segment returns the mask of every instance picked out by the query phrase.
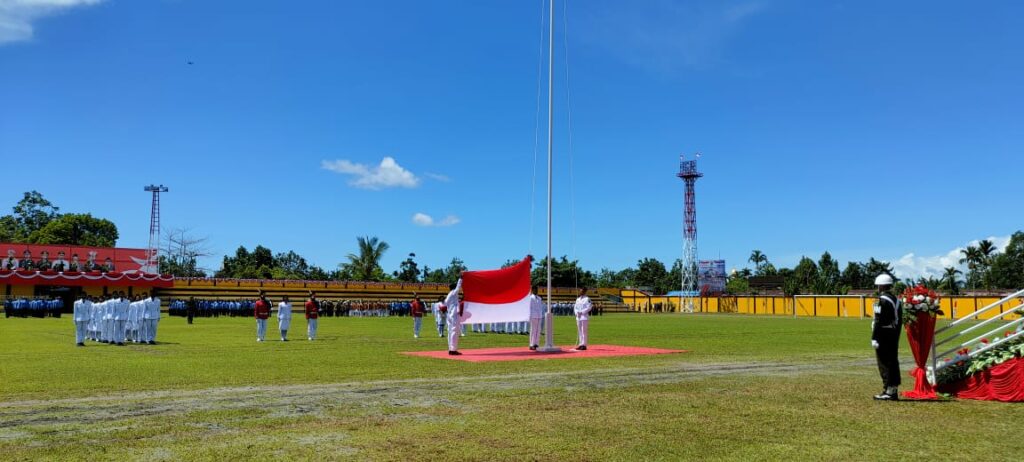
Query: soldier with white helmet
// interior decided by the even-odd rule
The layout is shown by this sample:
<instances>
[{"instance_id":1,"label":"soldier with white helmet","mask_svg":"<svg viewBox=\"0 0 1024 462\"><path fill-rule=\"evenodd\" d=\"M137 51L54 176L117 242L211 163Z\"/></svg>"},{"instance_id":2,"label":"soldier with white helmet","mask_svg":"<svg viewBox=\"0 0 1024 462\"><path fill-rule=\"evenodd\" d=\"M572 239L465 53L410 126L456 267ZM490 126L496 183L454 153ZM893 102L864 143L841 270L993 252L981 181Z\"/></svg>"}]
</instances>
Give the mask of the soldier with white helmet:
<instances>
[{"instance_id":1,"label":"soldier with white helmet","mask_svg":"<svg viewBox=\"0 0 1024 462\"><path fill-rule=\"evenodd\" d=\"M871 343L876 352L876 359L884 388L882 392L873 397L877 400L899 400L898 387L901 383L899 368L898 350L902 320L902 315L899 301L890 291L894 282L893 277L885 273L876 277L875 282L879 292L879 300L873 305L874 317L872 323L872 339Z\"/></svg>"}]
</instances>

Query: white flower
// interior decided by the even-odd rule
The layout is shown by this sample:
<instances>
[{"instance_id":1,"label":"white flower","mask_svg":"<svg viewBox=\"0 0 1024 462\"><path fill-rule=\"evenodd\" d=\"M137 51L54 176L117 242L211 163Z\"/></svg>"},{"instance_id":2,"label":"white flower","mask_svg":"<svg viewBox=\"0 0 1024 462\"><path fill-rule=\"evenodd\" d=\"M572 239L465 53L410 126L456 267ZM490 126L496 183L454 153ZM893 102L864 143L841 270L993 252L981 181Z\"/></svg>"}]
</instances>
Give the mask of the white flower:
<instances>
[{"instance_id":1,"label":"white flower","mask_svg":"<svg viewBox=\"0 0 1024 462\"><path fill-rule=\"evenodd\" d=\"M915 295L913 298L914 302L919 303L924 300L924 296L922 295Z\"/></svg>"}]
</instances>

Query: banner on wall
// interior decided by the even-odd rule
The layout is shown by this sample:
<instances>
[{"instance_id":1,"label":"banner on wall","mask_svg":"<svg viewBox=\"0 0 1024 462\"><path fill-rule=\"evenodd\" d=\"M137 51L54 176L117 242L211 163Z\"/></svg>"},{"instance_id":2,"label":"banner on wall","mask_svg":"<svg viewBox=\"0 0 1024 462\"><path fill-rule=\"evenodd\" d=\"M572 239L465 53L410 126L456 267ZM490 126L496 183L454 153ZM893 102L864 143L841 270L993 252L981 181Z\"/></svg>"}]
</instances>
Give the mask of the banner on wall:
<instances>
[{"instance_id":1,"label":"banner on wall","mask_svg":"<svg viewBox=\"0 0 1024 462\"><path fill-rule=\"evenodd\" d=\"M698 262L698 285L701 290L701 294L706 296L711 295L711 296L718 295L724 292L726 284L726 279L725 260L702 260Z\"/></svg>"}]
</instances>

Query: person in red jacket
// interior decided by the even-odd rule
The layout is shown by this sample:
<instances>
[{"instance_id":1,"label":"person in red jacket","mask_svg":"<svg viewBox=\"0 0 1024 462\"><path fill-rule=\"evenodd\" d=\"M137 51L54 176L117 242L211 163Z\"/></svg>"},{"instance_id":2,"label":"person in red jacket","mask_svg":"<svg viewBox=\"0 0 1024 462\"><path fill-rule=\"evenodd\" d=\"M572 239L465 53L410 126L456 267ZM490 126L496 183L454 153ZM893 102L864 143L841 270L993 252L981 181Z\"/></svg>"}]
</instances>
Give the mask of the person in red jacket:
<instances>
[{"instance_id":1,"label":"person in red jacket","mask_svg":"<svg viewBox=\"0 0 1024 462\"><path fill-rule=\"evenodd\" d=\"M424 312L424 306L418 295L418 293L414 292L413 299L410 304L411 314L414 321L414 338L419 338L419 336L421 329Z\"/></svg>"},{"instance_id":2,"label":"person in red jacket","mask_svg":"<svg viewBox=\"0 0 1024 462\"><path fill-rule=\"evenodd\" d=\"M271 308L270 302L263 291L259 291L259 299L256 301L254 309L254 314L257 324L257 342L264 342L267 328L267 320L270 316Z\"/></svg>"},{"instance_id":3,"label":"person in red jacket","mask_svg":"<svg viewBox=\"0 0 1024 462\"><path fill-rule=\"evenodd\" d=\"M307 321L307 330L308 340L311 341L315 340L317 332L318 322L318 317L320 309L320 304L316 297L315 292L310 292L309 298L305 304L305 317Z\"/></svg>"}]
</instances>

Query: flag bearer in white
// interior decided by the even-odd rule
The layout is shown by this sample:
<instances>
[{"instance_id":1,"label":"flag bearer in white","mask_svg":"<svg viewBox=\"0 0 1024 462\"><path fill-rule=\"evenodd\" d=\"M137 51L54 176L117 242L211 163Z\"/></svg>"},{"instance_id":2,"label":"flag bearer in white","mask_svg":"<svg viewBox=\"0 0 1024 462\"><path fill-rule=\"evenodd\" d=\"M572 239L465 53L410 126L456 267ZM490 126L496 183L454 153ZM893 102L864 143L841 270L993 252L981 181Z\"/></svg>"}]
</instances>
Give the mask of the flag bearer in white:
<instances>
[{"instance_id":1,"label":"flag bearer in white","mask_svg":"<svg viewBox=\"0 0 1024 462\"><path fill-rule=\"evenodd\" d=\"M529 349L535 351L539 346L539 341L541 330L541 321L544 317L546 313L546 309L542 300L537 294L538 288L535 284L531 295L530 308Z\"/></svg>"},{"instance_id":2,"label":"flag bearer in white","mask_svg":"<svg viewBox=\"0 0 1024 462\"><path fill-rule=\"evenodd\" d=\"M155 341L160 315L161 302L159 298L154 295L146 298L143 304L143 324L145 324L145 334L142 341L151 345L156 345Z\"/></svg>"},{"instance_id":3,"label":"flag bearer in white","mask_svg":"<svg viewBox=\"0 0 1024 462\"><path fill-rule=\"evenodd\" d=\"M574 304L574 311L577 323L579 341L577 350L586 350L588 341L588 332L589 314L592 308L592 304L588 296L586 287L581 287L579 291L579 295Z\"/></svg>"},{"instance_id":4,"label":"flag bearer in white","mask_svg":"<svg viewBox=\"0 0 1024 462\"><path fill-rule=\"evenodd\" d=\"M462 355L458 350L458 344L461 328L461 303L459 292L461 290L462 280L461 277L455 285L450 286L451 289L445 298L444 305L448 307L447 313L448 317L448 345L449 355Z\"/></svg>"},{"instance_id":5,"label":"flag bearer in white","mask_svg":"<svg viewBox=\"0 0 1024 462\"><path fill-rule=\"evenodd\" d=\"M76 346L84 346L87 327L89 323L92 308L91 304L83 293L73 304L73 318L75 326L76 336Z\"/></svg>"},{"instance_id":6,"label":"flag bearer in white","mask_svg":"<svg viewBox=\"0 0 1024 462\"><path fill-rule=\"evenodd\" d=\"M287 341L287 332L290 326L292 315L292 308L288 296L283 296L278 308L278 315L279 327L281 334L281 341Z\"/></svg>"}]
</instances>

